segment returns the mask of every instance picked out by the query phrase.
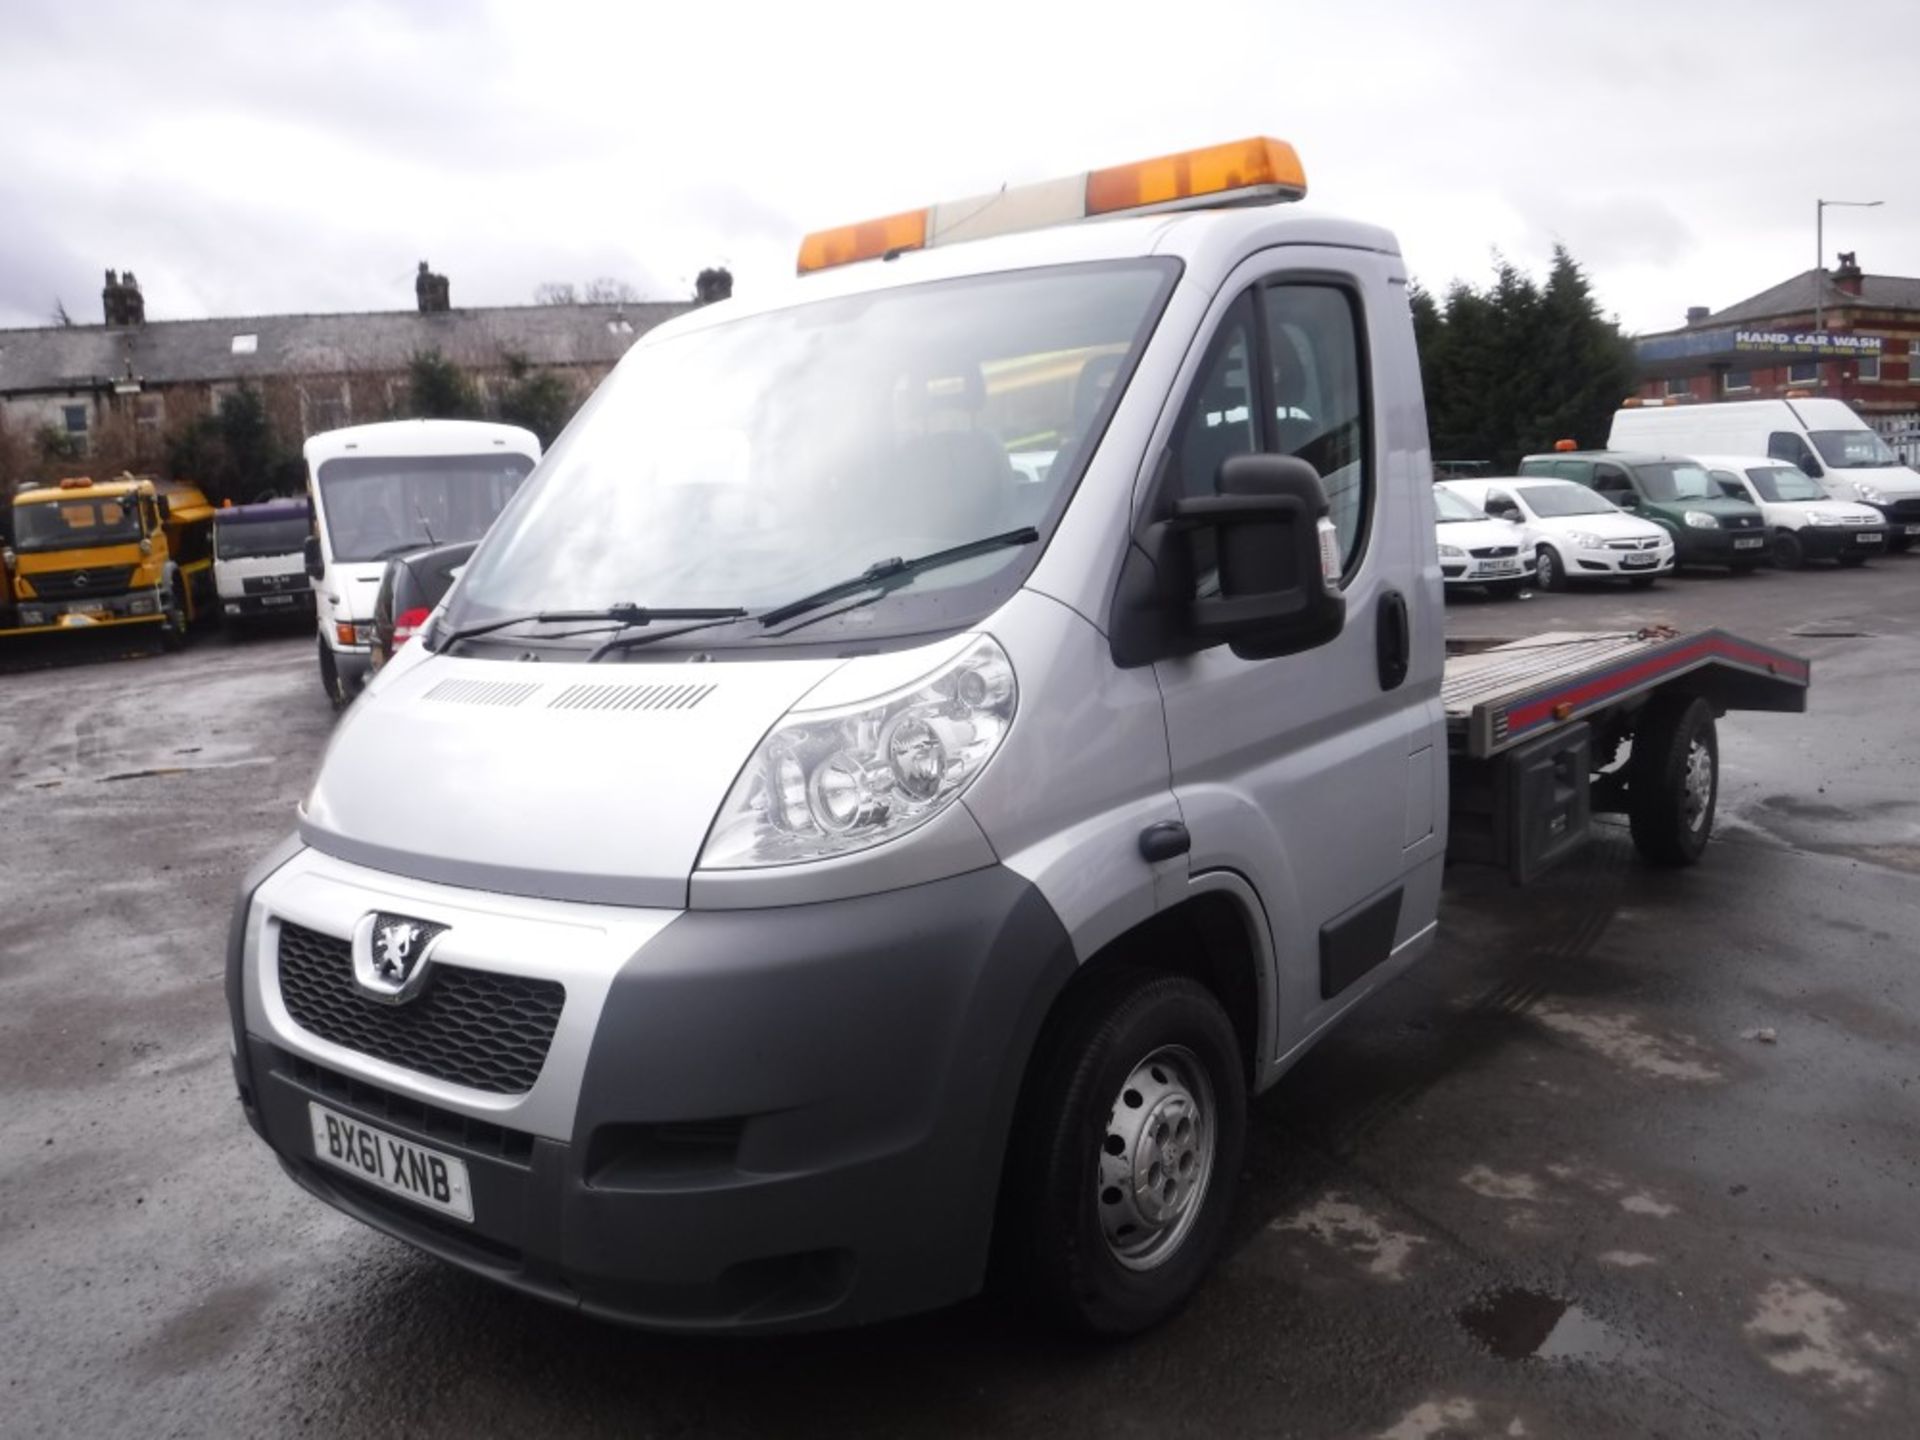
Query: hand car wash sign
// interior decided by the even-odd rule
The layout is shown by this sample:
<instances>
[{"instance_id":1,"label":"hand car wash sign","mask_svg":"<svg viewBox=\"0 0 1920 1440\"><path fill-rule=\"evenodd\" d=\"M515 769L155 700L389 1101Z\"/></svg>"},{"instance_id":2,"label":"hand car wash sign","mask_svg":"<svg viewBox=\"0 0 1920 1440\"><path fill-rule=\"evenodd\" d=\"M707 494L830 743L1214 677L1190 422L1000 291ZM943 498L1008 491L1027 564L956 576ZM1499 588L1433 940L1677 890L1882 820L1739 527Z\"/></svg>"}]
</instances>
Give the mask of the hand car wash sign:
<instances>
[{"instance_id":1,"label":"hand car wash sign","mask_svg":"<svg viewBox=\"0 0 1920 1440\"><path fill-rule=\"evenodd\" d=\"M1827 358L1846 358L1881 354L1882 337L1875 335L1839 334L1824 331L1808 332L1737 330L1734 334L1733 349L1737 352L1764 352L1772 354L1799 355Z\"/></svg>"}]
</instances>

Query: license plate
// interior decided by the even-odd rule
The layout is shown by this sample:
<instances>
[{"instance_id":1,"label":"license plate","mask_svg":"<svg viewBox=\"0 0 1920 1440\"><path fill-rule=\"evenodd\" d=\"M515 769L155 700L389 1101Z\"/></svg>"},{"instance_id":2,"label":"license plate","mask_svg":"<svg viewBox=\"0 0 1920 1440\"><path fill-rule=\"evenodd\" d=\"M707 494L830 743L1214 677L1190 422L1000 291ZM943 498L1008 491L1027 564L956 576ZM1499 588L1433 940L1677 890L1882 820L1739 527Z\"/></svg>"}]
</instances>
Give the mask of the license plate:
<instances>
[{"instance_id":1,"label":"license plate","mask_svg":"<svg viewBox=\"0 0 1920 1440\"><path fill-rule=\"evenodd\" d=\"M469 1222L474 1218L466 1164L456 1158L440 1154L344 1116L315 1102L308 1102L315 1154L319 1159L380 1188L421 1205Z\"/></svg>"},{"instance_id":2,"label":"license plate","mask_svg":"<svg viewBox=\"0 0 1920 1440\"><path fill-rule=\"evenodd\" d=\"M1863 533L1856 535L1856 544L1874 545L1881 543L1883 537L1876 533Z\"/></svg>"},{"instance_id":3,"label":"license plate","mask_svg":"<svg viewBox=\"0 0 1920 1440\"><path fill-rule=\"evenodd\" d=\"M1628 554L1622 557L1621 562L1622 568L1652 568L1658 564L1658 555L1650 552L1639 554Z\"/></svg>"},{"instance_id":4,"label":"license plate","mask_svg":"<svg viewBox=\"0 0 1920 1440\"><path fill-rule=\"evenodd\" d=\"M277 605L292 605L295 600L296 596L283 594L281 595L268 595L261 597L261 603L268 606Z\"/></svg>"},{"instance_id":5,"label":"license plate","mask_svg":"<svg viewBox=\"0 0 1920 1440\"><path fill-rule=\"evenodd\" d=\"M1733 548L1738 550L1745 549L1756 549L1761 548L1764 542L1762 538L1757 537L1753 538L1738 538L1733 541Z\"/></svg>"},{"instance_id":6,"label":"license plate","mask_svg":"<svg viewBox=\"0 0 1920 1440\"><path fill-rule=\"evenodd\" d=\"M1481 562L1479 568L1482 574L1509 574L1518 573L1521 569L1521 562L1515 558L1506 560L1491 560Z\"/></svg>"}]
</instances>

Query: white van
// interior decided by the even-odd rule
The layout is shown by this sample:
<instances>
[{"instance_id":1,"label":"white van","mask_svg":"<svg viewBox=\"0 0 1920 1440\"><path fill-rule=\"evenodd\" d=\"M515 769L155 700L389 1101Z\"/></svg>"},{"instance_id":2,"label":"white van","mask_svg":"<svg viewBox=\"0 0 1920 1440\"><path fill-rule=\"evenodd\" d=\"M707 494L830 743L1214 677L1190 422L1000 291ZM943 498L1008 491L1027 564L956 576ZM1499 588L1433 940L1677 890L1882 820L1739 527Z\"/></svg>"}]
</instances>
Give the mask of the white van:
<instances>
[{"instance_id":1,"label":"white van","mask_svg":"<svg viewBox=\"0 0 1920 1440\"><path fill-rule=\"evenodd\" d=\"M1763 456L1695 455L1687 457L1706 469L1723 494L1759 506L1770 532L1773 561L1781 569L1799 569L1809 560L1833 560L1844 566L1856 566L1885 550L1888 528L1880 512L1862 503L1831 499L1821 485L1792 464Z\"/></svg>"},{"instance_id":2,"label":"white van","mask_svg":"<svg viewBox=\"0 0 1920 1440\"><path fill-rule=\"evenodd\" d=\"M1920 539L1920 474L1905 465L1846 402L1828 398L1797 397L1691 405L1630 405L1616 412L1609 437L1608 449L1649 449L1668 454L1762 455L1792 464L1821 483L1830 498L1871 504L1888 521L1888 548L1899 551Z\"/></svg>"},{"instance_id":3,"label":"white van","mask_svg":"<svg viewBox=\"0 0 1920 1440\"><path fill-rule=\"evenodd\" d=\"M316 532L307 545L305 566L315 585L319 667L324 688L336 705L346 704L372 671L369 647L376 596L388 560L411 549L481 538L541 456L538 438L521 427L473 421L405 420L344 428L312 436L303 447Z\"/></svg>"}]
</instances>

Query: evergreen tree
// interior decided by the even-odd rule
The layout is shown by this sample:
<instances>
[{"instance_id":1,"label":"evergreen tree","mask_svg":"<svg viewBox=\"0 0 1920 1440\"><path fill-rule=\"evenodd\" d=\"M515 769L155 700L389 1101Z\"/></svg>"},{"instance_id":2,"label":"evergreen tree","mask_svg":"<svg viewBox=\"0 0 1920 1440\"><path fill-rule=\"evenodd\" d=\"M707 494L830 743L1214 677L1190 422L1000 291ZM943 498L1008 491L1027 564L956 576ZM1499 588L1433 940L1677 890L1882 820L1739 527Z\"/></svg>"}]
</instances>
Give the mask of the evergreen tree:
<instances>
[{"instance_id":1,"label":"evergreen tree","mask_svg":"<svg viewBox=\"0 0 1920 1440\"><path fill-rule=\"evenodd\" d=\"M479 418L481 412L480 397L467 375L436 348L414 353L410 360L407 413L412 418L451 419Z\"/></svg>"},{"instance_id":2,"label":"evergreen tree","mask_svg":"<svg viewBox=\"0 0 1920 1440\"><path fill-rule=\"evenodd\" d=\"M1635 369L1631 343L1602 314L1584 274L1563 246L1556 248L1546 286L1496 256L1493 283L1484 290L1457 281L1440 305L1418 288L1410 297L1424 380L1432 449L1436 458L1487 461L1499 472L1511 472L1523 455L1551 448L1556 439L1572 438L1584 446L1603 445L1612 414L1632 387Z\"/></svg>"}]
</instances>

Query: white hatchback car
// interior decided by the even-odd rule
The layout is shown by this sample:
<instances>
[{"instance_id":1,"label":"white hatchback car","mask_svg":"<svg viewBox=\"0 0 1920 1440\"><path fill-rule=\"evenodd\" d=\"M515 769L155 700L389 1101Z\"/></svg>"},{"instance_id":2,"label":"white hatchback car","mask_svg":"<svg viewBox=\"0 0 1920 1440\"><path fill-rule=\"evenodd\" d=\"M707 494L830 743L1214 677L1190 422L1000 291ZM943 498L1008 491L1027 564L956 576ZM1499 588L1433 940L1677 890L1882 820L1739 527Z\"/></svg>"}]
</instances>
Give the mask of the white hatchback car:
<instances>
[{"instance_id":1,"label":"white hatchback car","mask_svg":"<svg viewBox=\"0 0 1920 1440\"><path fill-rule=\"evenodd\" d=\"M1810 559L1832 559L1843 565L1856 565L1887 550L1889 528L1882 512L1866 504L1829 498L1826 488L1791 463L1762 456L1709 456L1690 457L1703 466L1725 494L1760 506L1771 534L1773 560L1780 569L1798 569Z\"/></svg>"},{"instance_id":2,"label":"white hatchback car","mask_svg":"<svg viewBox=\"0 0 1920 1440\"><path fill-rule=\"evenodd\" d=\"M1437 483L1433 488L1439 556L1445 588L1480 586L1496 596L1516 596L1535 573L1534 551L1522 527L1507 520L1490 517L1473 502Z\"/></svg>"},{"instance_id":3,"label":"white hatchback car","mask_svg":"<svg viewBox=\"0 0 1920 1440\"><path fill-rule=\"evenodd\" d=\"M1493 515L1522 526L1536 558L1536 582L1542 590L1560 590L1571 580L1625 580L1642 587L1674 569L1674 546L1671 537L1658 524L1628 514L1595 491L1569 481L1540 476L1440 481L1440 488L1452 491Z\"/></svg>"}]
</instances>

